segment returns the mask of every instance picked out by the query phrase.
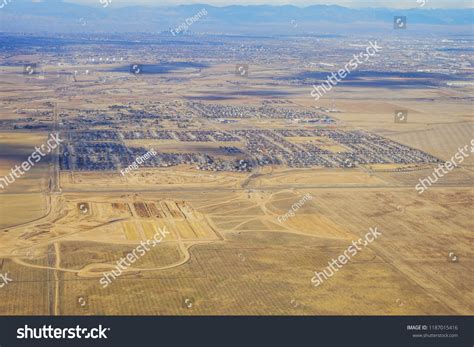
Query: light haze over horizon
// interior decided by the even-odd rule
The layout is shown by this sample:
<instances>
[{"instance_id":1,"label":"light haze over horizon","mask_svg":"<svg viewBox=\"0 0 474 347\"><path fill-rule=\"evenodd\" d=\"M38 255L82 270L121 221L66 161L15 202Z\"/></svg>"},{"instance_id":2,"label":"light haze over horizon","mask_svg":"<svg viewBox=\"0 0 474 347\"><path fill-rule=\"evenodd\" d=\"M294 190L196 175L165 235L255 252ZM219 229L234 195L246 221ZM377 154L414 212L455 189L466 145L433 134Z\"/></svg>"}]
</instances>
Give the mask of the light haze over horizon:
<instances>
[{"instance_id":1,"label":"light haze over horizon","mask_svg":"<svg viewBox=\"0 0 474 347\"><path fill-rule=\"evenodd\" d=\"M365 8L369 7L388 8L421 8L425 9L434 8L474 8L474 2L470 0L377 0L334 0L330 1L326 0L158 0L112 0L111 4L119 7L126 6L140 5L153 6L175 6L180 5L203 4L218 6L243 5L292 5L302 7L314 5L336 5L353 8ZM64 0L65 2L101 6L100 0Z\"/></svg>"}]
</instances>

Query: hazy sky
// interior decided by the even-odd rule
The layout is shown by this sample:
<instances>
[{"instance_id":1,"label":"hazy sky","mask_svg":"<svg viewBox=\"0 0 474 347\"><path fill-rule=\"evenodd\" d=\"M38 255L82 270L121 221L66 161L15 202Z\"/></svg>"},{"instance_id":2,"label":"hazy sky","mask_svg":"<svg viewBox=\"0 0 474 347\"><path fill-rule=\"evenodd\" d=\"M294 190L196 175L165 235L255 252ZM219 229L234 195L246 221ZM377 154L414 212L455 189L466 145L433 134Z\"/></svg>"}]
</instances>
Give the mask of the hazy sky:
<instances>
[{"instance_id":1,"label":"hazy sky","mask_svg":"<svg viewBox=\"0 0 474 347\"><path fill-rule=\"evenodd\" d=\"M334 4L349 7L379 7L402 8L474 8L474 1L470 0L102 0L102 3L108 1L113 5L118 6L135 5L139 4L144 5L165 6L183 4L206 4L218 6L233 5L241 4L242 5L251 5L262 4L277 5L290 4L298 6L306 6L318 4ZM101 6L100 0L65 0L63 1L78 3L96 5Z\"/></svg>"}]
</instances>

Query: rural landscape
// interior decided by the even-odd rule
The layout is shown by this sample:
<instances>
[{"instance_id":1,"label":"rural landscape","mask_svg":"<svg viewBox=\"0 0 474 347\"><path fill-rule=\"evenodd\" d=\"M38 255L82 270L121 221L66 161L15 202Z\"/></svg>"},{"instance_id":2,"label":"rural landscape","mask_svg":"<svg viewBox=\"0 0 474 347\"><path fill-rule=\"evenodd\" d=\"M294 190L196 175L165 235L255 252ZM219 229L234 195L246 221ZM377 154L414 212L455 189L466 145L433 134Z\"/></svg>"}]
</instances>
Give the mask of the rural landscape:
<instances>
[{"instance_id":1,"label":"rural landscape","mask_svg":"<svg viewBox=\"0 0 474 347\"><path fill-rule=\"evenodd\" d=\"M440 10L360 9L320 5L304 8L289 6L283 14L278 7L190 5L152 9L140 20L140 7L120 8L110 1L90 5L57 1L38 2L11 0L0 11L0 316L129 315L304 315L474 315L473 207L474 157L472 9ZM335 18L331 26L313 18ZM47 25L48 18L55 18L53 28Z\"/></svg>"}]
</instances>

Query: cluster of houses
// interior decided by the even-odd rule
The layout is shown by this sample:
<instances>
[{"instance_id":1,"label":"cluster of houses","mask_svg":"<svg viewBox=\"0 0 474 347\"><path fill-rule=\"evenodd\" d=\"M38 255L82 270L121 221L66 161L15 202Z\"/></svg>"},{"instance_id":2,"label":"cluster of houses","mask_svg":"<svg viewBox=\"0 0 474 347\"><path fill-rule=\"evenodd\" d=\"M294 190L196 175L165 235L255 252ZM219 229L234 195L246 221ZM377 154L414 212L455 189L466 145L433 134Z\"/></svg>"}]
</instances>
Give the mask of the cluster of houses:
<instances>
[{"instance_id":1,"label":"cluster of houses","mask_svg":"<svg viewBox=\"0 0 474 347\"><path fill-rule=\"evenodd\" d=\"M209 146L209 151L182 152L178 151L160 152L159 144L155 146L157 154L145 162L143 167L168 167L184 164L191 165L200 170L244 172L249 171L258 166L273 165L284 165L297 168L320 166L334 168L351 168L361 164L409 164L436 163L440 160L419 150L414 149L377 135L358 130L348 131L320 128L288 130L279 129L267 130L203 130L187 131L150 129L137 131L122 131L102 130L75 132L68 132L67 143L62 146L61 166L62 170L119 170L130 165L137 157L147 152L146 148L127 146L125 140L134 139L158 139L173 140L177 142L207 142L224 143L219 146ZM238 142L240 146L225 145L226 142ZM295 142L291 138L300 138Z\"/></svg>"}]
</instances>

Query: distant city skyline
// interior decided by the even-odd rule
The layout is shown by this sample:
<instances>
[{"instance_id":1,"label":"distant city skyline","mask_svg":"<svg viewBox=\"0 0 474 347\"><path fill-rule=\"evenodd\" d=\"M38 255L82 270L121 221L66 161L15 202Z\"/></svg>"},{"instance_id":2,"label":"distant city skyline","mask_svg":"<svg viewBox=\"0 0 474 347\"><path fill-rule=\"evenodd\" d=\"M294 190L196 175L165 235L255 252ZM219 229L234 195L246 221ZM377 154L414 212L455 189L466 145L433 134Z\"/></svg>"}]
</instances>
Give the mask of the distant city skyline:
<instances>
[{"instance_id":1,"label":"distant city skyline","mask_svg":"<svg viewBox=\"0 0 474 347\"><path fill-rule=\"evenodd\" d=\"M303 0L162 0L158 1L154 0L102 0L102 3L106 1L116 6L131 6L136 5L159 6L170 6L196 4L206 4L216 6L243 5L292 5L302 7L314 5L336 5L353 8L379 7L380 8L470 8L474 8L474 2L471 0L381 0ZM102 6L100 0L64 0L62 1L82 4ZM34 0L40 3L41 0Z\"/></svg>"}]
</instances>

